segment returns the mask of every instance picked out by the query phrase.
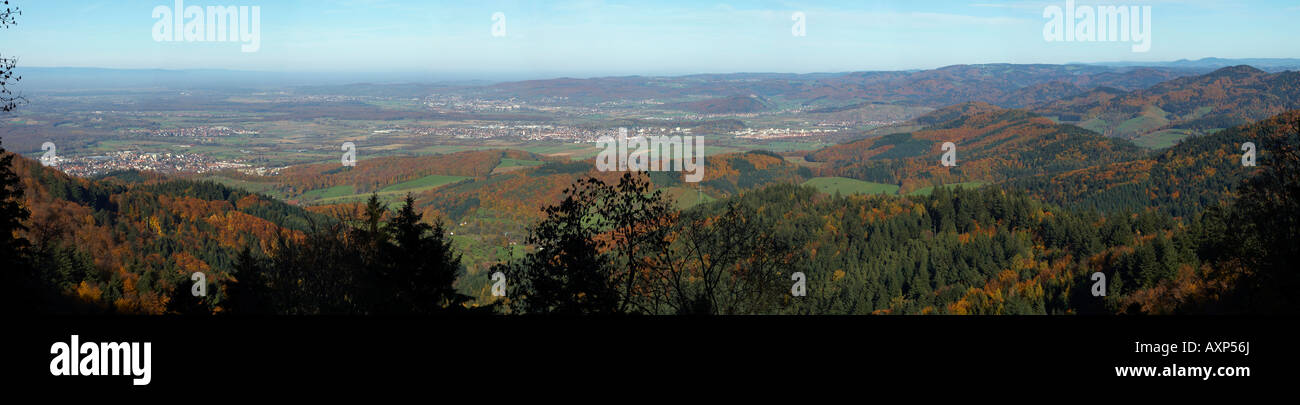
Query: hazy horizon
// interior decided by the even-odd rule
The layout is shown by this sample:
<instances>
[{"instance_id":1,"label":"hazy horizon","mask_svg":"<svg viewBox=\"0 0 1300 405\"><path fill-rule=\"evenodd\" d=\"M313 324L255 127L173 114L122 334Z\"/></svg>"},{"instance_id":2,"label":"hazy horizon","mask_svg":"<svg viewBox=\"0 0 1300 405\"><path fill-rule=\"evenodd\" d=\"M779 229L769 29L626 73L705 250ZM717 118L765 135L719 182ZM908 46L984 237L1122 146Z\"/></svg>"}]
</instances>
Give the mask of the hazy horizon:
<instances>
[{"instance_id":1,"label":"hazy horizon","mask_svg":"<svg viewBox=\"0 0 1300 405\"><path fill-rule=\"evenodd\" d=\"M829 76L868 72L905 72L931 70L923 69L795 73L791 72L703 72L679 74L638 74L577 76L542 72L520 72L485 76L473 73L399 72L365 72L264 71L229 69L170 69L148 68L131 69L99 67L61 66L21 66L16 70L21 76L25 71L24 86L31 90L42 90L80 88L110 88L95 84L101 82L110 82L113 88L144 86L140 81L147 81L159 87L267 87L364 84L385 85L413 84L418 85L453 86L480 85L535 80L612 78L617 77L663 77L668 78L713 75ZM1232 59L1208 57L1203 59L1153 62L1127 62L1065 63L1060 65L1123 67L1177 67L1191 69L1215 69L1226 66L1244 64L1268 71L1295 70L1300 67L1300 58L1248 58ZM1014 64L993 62L984 64L962 64L933 67L939 69L955 66ZM120 75L112 80L104 79L105 75ZM178 86L187 83L201 84L203 86ZM54 77L43 76L51 72L57 73Z\"/></svg>"},{"instance_id":2,"label":"hazy horizon","mask_svg":"<svg viewBox=\"0 0 1300 405\"><path fill-rule=\"evenodd\" d=\"M1149 51L1137 52L1125 41L1061 42L1045 40L1046 9L1066 6L1066 1L1021 1L974 3L960 1L910 2L757 2L731 3L596 1L527 2L523 1L449 2L367 1L359 12L350 1L288 2L138 0L87 4L14 1L24 12L21 23L7 30L6 56L18 57L20 66L187 70L212 69L282 73L436 74L450 80L518 80L555 77L670 76L747 72L816 73L917 70L962 64L1057 64L1148 63L1206 58L1300 58L1290 41L1300 30L1291 21L1300 16L1300 7L1281 1L1229 2L1215 0L1114 2L1078 1L1076 7L1100 5L1150 6ZM255 41L204 41L201 28L196 41L157 39L157 26L165 20L152 14L157 8L174 9L177 5L202 11L211 6L257 6L259 15ZM190 20L176 15L178 37Z\"/></svg>"}]
</instances>

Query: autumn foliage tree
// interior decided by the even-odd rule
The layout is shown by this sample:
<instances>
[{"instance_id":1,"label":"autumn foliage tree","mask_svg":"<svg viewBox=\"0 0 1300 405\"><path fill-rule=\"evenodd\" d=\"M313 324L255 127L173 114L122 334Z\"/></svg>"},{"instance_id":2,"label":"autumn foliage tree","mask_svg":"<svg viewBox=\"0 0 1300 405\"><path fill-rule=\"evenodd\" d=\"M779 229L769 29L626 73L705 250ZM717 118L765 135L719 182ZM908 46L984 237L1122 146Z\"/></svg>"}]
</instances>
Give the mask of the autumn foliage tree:
<instances>
[{"instance_id":1,"label":"autumn foliage tree","mask_svg":"<svg viewBox=\"0 0 1300 405\"><path fill-rule=\"evenodd\" d=\"M537 249L518 262L498 265L492 271L502 271L510 281L507 285L511 309L518 313L579 314L653 313L640 299L637 292L645 288L648 258L666 246L665 234L674 214L669 201L658 191L652 191L646 175L625 173L616 184L608 184L594 177L581 180L565 191L564 201L544 209L545 218L532 228L528 241Z\"/></svg>"},{"instance_id":2,"label":"autumn foliage tree","mask_svg":"<svg viewBox=\"0 0 1300 405\"><path fill-rule=\"evenodd\" d=\"M757 208L742 201L730 201L715 210L701 209L683 214L682 221L673 227L672 244L652 270L654 293L648 297L664 307L659 308L663 313L707 315L716 314L758 314L775 312L782 304L790 289L794 255L799 239L774 232L770 219L759 213Z\"/></svg>"}]
</instances>

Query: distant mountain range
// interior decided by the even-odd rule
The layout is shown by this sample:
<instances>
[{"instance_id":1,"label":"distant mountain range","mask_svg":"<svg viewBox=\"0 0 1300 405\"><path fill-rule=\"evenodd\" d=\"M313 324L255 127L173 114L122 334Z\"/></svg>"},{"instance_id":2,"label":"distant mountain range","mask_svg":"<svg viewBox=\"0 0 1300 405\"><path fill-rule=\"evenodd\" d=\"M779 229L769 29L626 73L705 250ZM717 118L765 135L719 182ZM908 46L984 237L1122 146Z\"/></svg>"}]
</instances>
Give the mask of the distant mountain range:
<instances>
[{"instance_id":1,"label":"distant mountain range","mask_svg":"<svg viewBox=\"0 0 1300 405\"><path fill-rule=\"evenodd\" d=\"M1093 63L1092 65L1102 66L1125 67L1139 66L1158 67L1202 69L1217 69L1230 66L1247 65L1269 72L1277 72L1287 70L1300 70L1300 59L1294 58L1246 58L1230 59L1209 57L1196 60L1183 59L1171 62L1121 62Z\"/></svg>"},{"instance_id":2,"label":"distant mountain range","mask_svg":"<svg viewBox=\"0 0 1300 405\"><path fill-rule=\"evenodd\" d=\"M395 89L386 84L403 83L402 87L414 88L457 86L491 85L492 81L455 79L448 78L429 73L351 73L329 72L275 72L208 69L175 70L165 69L122 69L83 67L32 67L19 65L14 72L23 77L18 88L26 91L149 90L255 90L293 86L302 87L304 92L310 92L314 86L358 85L369 88L379 88L390 92Z\"/></svg>"},{"instance_id":3,"label":"distant mountain range","mask_svg":"<svg viewBox=\"0 0 1300 405\"><path fill-rule=\"evenodd\" d=\"M925 70L796 74L774 73L705 74L667 77L639 76L584 78L562 78L501 82L468 79L464 74L451 75L429 72L354 73L333 72L271 72L206 69L187 70L62 67L19 67L17 73L23 76L21 88L28 91L53 91L123 89L258 89L296 87L297 92L375 95L396 94L401 95L453 88L480 95L507 97L542 97L565 98L577 102L654 98L666 101L684 101L752 94L765 97L776 96L822 106L845 100L912 103L936 107L979 100L1007 107L1019 107L1047 101L1055 91L1090 90L1101 87L1135 90L1178 77L1201 74L1226 66L1249 65L1268 72L1300 69L1300 59L1231 59L1207 58L1194 61L1152 62L1118 62L1089 64L1039 65L994 64L957 65Z\"/></svg>"},{"instance_id":4,"label":"distant mountain range","mask_svg":"<svg viewBox=\"0 0 1300 405\"><path fill-rule=\"evenodd\" d=\"M864 102L893 103L938 107L970 101L976 101L1014 107L1026 105L1026 100L1037 102L1052 100L1099 87L1110 87L1131 90L1144 88L1175 78L1206 73L1205 69L1110 67L1083 65L1033 65L987 64L983 65L957 65L932 70L879 72L862 72L816 75L749 74L707 75L672 77L617 77L586 79L569 78L501 83L489 86L462 88L464 92L480 97L498 98L547 99L552 101L579 104L617 100L682 100L715 98L736 95L755 95L767 99L813 107L825 107ZM1052 89L1067 93L1053 93Z\"/></svg>"},{"instance_id":5,"label":"distant mountain range","mask_svg":"<svg viewBox=\"0 0 1300 405\"><path fill-rule=\"evenodd\" d=\"M1232 110L1254 110L1247 120L1260 119L1291 107L1287 80L1296 73L1283 70L1300 60L1284 59L1249 59L1241 62L1259 62L1264 68L1250 67L1244 64L1221 66L1237 60L1207 59L1136 66L1124 64L1104 65L1021 65L1005 64L955 65L932 70L804 75L747 73L669 77L614 77L590 79L558 79L500 83L488 86L458 88L454 90L486 98L546 99L550 102L579 104L610 101L647 100L674 101L665 108L698 113L746 113L770 110L775 105L802 105L810 112L840 112L875 103L894 104L937 108L968 102L983 102L1007 108L1040 108L1043 115L1088 116L1074 122L1090 120L1086 107L1129 92L1150 90L1134 97L1166 97L1160 104L1176 107L1178 97L1188 97L1181 103L1202 108L1162 119L1177 122L1206 118L1193 126L1220 128L1242 124L1244 120L1214 121L1226 117L1243 117ZM1122 125L1126 120L1102 125L1080 124L1102 134L1135 137L1149 130L1165 129L1161 118L1142 125ZM1261 88L1216 96L1211 88L1222 78L1235 73L1247 76L1241 80L1259 80ZM1193 94L1176 95L1179 86L1194 86ZM1197 77L1218 72L1218 76L1182 81L1174 79ZM1205 110L1212 102L1217 110ZM1237 85L1219 82L1216 86Z\"/></svg>"}]
</instances>

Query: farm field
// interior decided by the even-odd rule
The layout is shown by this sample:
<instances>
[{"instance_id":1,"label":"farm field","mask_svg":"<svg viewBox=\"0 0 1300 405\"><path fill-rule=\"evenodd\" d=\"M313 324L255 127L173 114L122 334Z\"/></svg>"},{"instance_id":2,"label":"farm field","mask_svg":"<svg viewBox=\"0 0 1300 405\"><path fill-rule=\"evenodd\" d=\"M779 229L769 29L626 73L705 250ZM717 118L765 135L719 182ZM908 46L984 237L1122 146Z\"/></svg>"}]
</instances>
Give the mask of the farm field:
<instances>
[{"instance_id":1,"label":"farm field","mask_svg":"<svg viewBox=\"0 0 1300 405\"><path fill-rule=\"evenodd\" d=\"M803 185L808 186L813 186L823 193L830 194L840 193L841 195L858 194L897 194L900 186L887 184L869 182L842 177L817 177L804 182Z\"/></svg>"},{"instance_id":2,"label":"farm field","mask_svg":"<svg viewBox=\"0 0 1300 405\"><path fill-rule=\"evenodd\" d=\"M1133 140L1133 142L1139 146L1149 149L1161 149L1170 147L1180 142L1184 139L1196 134L1192 131L1177 129L1167 129L1144 135Z\"/></svg>"}]
</instances>

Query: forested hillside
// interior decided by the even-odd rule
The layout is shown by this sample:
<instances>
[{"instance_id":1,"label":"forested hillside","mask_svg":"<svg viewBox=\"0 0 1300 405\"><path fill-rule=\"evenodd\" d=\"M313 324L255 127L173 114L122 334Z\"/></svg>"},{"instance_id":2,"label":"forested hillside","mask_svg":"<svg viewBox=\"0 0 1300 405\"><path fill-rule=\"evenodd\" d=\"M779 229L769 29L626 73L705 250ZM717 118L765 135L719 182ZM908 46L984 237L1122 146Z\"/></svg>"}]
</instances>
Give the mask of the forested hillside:
<instances>
[{"instance_id":1,"label":"forested hillside","mask_svg":"<svg viewBox=\"0 0 1300 405\"><path fill-rule=\"evenodd\" d=\"M1009 182L1008 187L1024 190L1047 201L1078 208L1093 208L1108 212L1127 210L1157 209L1179 217L1191 218L1202 210L1234 197L1241 182L1279 159L1278 153L1287 147L1296 145L1300 126L1300 111L1291 111L1252 124L1224 130L1211 135L1192 137L1175 146L1146 158L1099 165L1057 174L1043 174ZM1243 146L1249 142L1256 146L1256 167L1242 166Z\"/></svg>"},{"instance_id":2,"label":"forested hillside","mask_svg":"<svg viewBox=\"0 0 1300 405\"><path fill-rule=\"evenodd\" d=\"M1135 159L1143 155L1142 151L1127 141L1105 137L1071 125L1062 125L1024 110L1009 110L986 104L968 103L937 110L913 120L922 130L874 137L830 147L808 154L805 158L810 161L826 163L817 173L889 184L898 184L904 192L932 185L977 181L984 182L997 182L1046 173L1059 173L1111 162L1121 162ZM956 147L957 166L952 167L941 166L940 159L944 142L952 142Z\"/></svg>"},{"instance_id":3,"label":"forested hillside","mask_svg":"<svg viewBox=\"0 0 1300 405\"><path fill-rule=\"evenodd\" d=\"M1050 103L1035 109L1037 113L1073 123L1105 135L1132 138L1165 130L1189 130L1203 132L1242 125L1300 107L1300 72L1290 71L1271 74L1245 65L1223 68L1204 75L1179 78L1127 93L1101 88Z\"/></svg>"},{"instance_id":4,"label":"forested hillside","mask_svg":"<svg viewBox=\"0 0 1300 405\"><path fill-rule=\"evenodd\" d=\"M221 287L234 278L232 272L236 254L244 248L264 253L274 250L278 240L297 240L315 224L327 224L330 219L267 197L211 183L165 179L134 173L122 173L100 180L77 179L28 159L15 156L11 162L24 194L21 204L31 215L20 235L29 243L30 273L24 274L22 296L40 300L26 304L58 311L165 314L174 292L189 293L192 272L204 272L212 287L211 302L218 307L226 295ZM14 274L25 267L19 263Z\"/></svg>"},{"instance_id":5,"label":"forested hillside","mask_svg":"<svg viewBox=\"0 0 1300 405\"><path fill-rule=\"evenodd\" d=\"M427 313L463 310L469 297L458 292L454 284L464 270L441 222L424 220L409 199L393 209L373 197L358 210L321 215L270 198L210 182L165 179L131 172L119 173L96 180L74 178L21 157L5 153L5 171L17 174L5 186L6 196L17 194L14 218L25 218L13 232L18 242L6 244L5 294L10 309L19 312L113 314L215 314ZM198 283L204 284L207 294L200 298L191 293Z\"/></svg>"},{"instance_id":6,"label":"forested hillside","mask_svg":"<svg viewBox=\"0 0 1300 405\"><path fill-rule=\"evenodd\" d=\"M655 197L623 198L646 187L626 178L617 185L595 182L576 185L564 202L551 207L529 240L539 248L518 261L496 268L516 280L505 304L514 313L790 314L989 314L1158 313L1280 309L1227 305L1213 297L1238 290L1231 280L1223 278L1213 256L1224 254L1205 241L1218 240L1200 224L1191 229L1159 211L1103 216L1094 211L1080 213L1041 203L1020 193L997 188L936 190L929 197L866 196L832 197L793 185L776 185L680 213L661 209ZM1092 296L1092 274L1106 274L1106 297ZM614 212L637 213L621 222L590 209L599 206ZM791 296L793 280L806 280L806 296Z\"/></svg>"}]
</instances>

